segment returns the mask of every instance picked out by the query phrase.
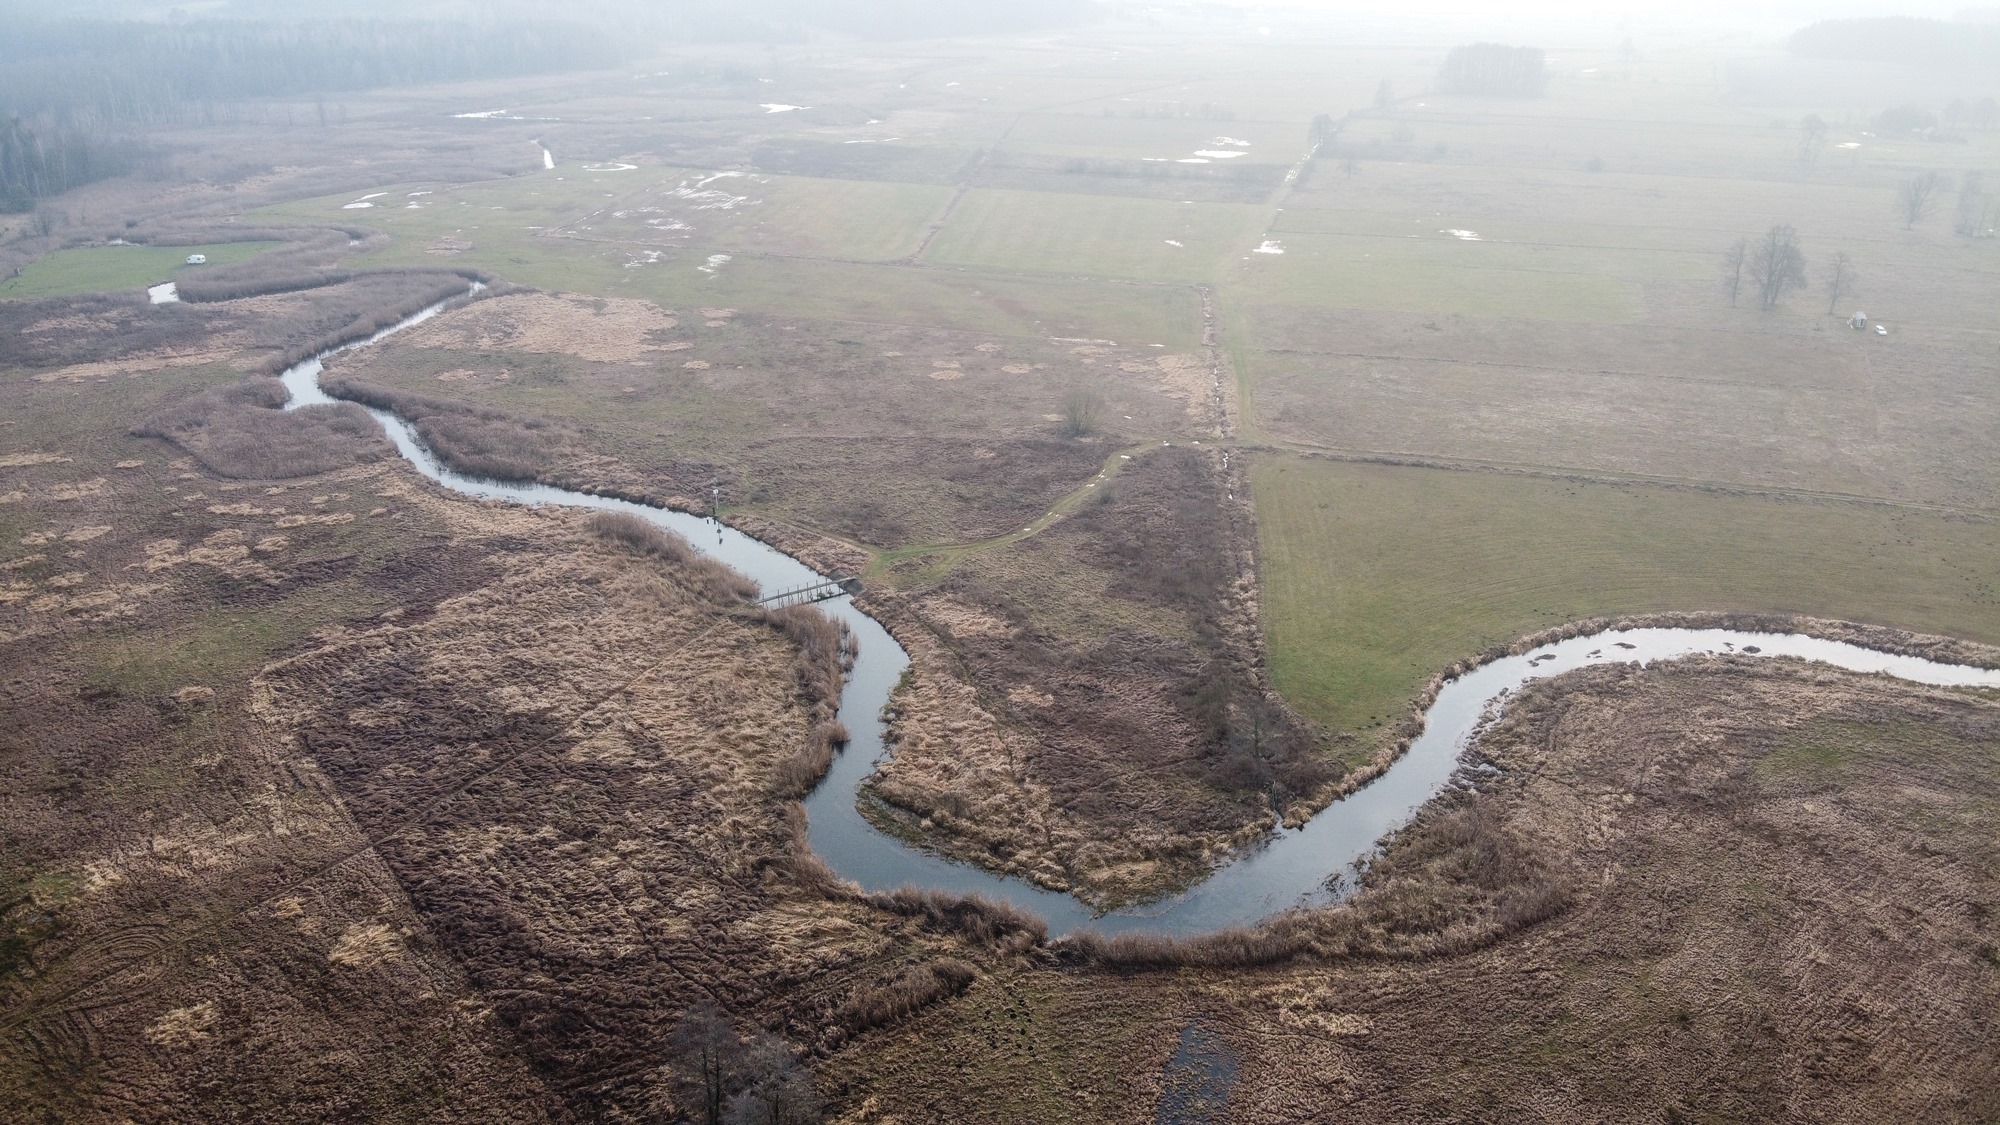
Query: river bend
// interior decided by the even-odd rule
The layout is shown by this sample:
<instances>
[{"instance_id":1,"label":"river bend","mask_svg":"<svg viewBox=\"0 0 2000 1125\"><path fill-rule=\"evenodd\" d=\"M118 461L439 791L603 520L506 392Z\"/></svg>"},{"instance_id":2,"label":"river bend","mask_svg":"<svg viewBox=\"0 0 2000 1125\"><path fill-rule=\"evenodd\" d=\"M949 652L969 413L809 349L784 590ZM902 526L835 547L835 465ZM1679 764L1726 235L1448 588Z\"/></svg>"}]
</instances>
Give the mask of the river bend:
<instances>
[{"instance_id":1,"label":"river bend","mask_svg":"<svg viewBox=\"0 0 2000 1125\"><path fill-rule=\"evenodd\" d=\"M1427 713L1423 734L1382 776L1319 813L1300 829L1276 832L1187 891L1164 901L1098 915L1074 897L939 857L878 831L857 810L858 791L885 752L883 710L909 662L906 653L880 624L843 596L821 607L853 630L860 653L843 691L839 714L852 739L806 802L810 847L837 875L873 892L909 886L1004 901L1044 918L1055 935L1083 929L1190 937L1255 923L1287 908L1336 902L1383 836L1402 826L1452 779L1466 745L1490 706L1524 684L1595 663L1655 661L1702 653L1790 656L1931 685L2000 687L2000 671L1946 664L1795 634L1769 634L1717 629L1646 628L1577 637L1489 663L1446 683ZM752 537L703 517L539 484L493 481L454 472L420 441L413 426L389 411L370 408L399 453L425 476L454 491L479 498L630 513L683 537L701 551L744 573L769 593L823 579L803 563ZM318 385L324 358L334 352L364 347L438 314L443 304L428 308L374 335L299 363L280 376L291 395L285 409L334 402Z\"/></svg>"}]
</instances>

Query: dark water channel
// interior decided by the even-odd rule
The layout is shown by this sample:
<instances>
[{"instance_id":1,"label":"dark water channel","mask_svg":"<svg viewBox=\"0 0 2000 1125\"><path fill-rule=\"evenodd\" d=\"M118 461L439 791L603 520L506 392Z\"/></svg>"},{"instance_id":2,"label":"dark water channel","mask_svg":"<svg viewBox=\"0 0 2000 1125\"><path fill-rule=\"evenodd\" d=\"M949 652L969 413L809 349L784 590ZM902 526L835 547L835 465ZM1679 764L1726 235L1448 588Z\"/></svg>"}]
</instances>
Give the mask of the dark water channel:
<instances>
[{"instance_id":1,"label":"dark water channel","mask_svg":"<svg viewBox=\"0 0 2000 1125\"><path fill-rule=\"evenodd\" d=\"M908 656L881 625L843 596L821 607L850 627L859 643L859 657L843 691L840 713L852 740L805 803L813 851L839 875L873 892L908 885L1004 901L1043 917L1056 936L1081 928L1191 936L1254 923L1290 907L1335 902L1383 836L1407 823L1419 807L1451 782L1468 739L1490 706L1525 683L1594 663L1656 661L1700 652L1796 657L1933 685L2000 686L2000 671L1944 664L1793 634L1764 634L1723 630L1643 629L1581 637L1487 664L1447 684L1430 710L1423 735L1383 776L1317 815L1301 829L1277 832L1188 891L1167 900L1097 916L1075 898L938 857L876 830L856 809L857 791L884 754L883 709L908 663ZM685 538L698 549L746 574L769 594L823 580L807 566L752 537L702 517L538 484L484 480L451 471L420 441L412 425L386 411L370 409L398 450L420 473L457 493L530 505L553 505L631 513ZM321 356L287 369L280 377L292 394L286 409L335 401L320 389ZM341 350L361 348L437 314L439 305Z\"/></svg>"}]
</instances>

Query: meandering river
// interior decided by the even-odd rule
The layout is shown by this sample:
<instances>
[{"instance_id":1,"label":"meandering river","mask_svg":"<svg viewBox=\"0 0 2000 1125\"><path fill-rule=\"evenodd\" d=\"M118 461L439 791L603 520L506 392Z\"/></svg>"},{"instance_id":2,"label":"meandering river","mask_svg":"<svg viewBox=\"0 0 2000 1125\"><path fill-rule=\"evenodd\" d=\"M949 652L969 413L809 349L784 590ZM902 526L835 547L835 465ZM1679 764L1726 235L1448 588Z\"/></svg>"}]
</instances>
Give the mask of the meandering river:
<instances>
[{"instance_id":1,"label":"meandering river","mask_svg":"<svg viewBox=\"0 0 2000 1125\"><path fill-rule=\"evenodd\" d=\"M859 656L844 689L839 713L852 739L806 802L811 848L836 874L874 892L908 885L1004 901L1043 917L1054 935L1087 928L1106 933L1141 932L1187 937L1255 923L1289 907L1336 902L1383 836L1402 826L1453 778L1466 745L1490 707L1527 682L1595 663L1657 661L1702 652L1796 657L1931 685L2000 687L2000 671L1945 664L1794 634L1767 634L1714 629L1637 629L1575 638L1482 666L1446 684L1427 713L1424 733L1381 777L1324 810L1299 830L1281 830L1180 896L1099 916L1077 899L924 852L875 829L856 809L858 791L885 752L883 709L908 663L908 656L881 625L843 596L821 607L849 626L859 643ZM761 541L702 517L543 485L485 480L450 471L419 439L413 426L388 411L370 409L400 454L425 476L454 491L475 497L632 513L680 536L774 592L821 580L810 568ZM280 378L291 393L286 409L336 401L319 388L322 361L328 352L287 369ZM438 314L439 304L337 352L366 346Z\"/></svg>"}]
</instances>

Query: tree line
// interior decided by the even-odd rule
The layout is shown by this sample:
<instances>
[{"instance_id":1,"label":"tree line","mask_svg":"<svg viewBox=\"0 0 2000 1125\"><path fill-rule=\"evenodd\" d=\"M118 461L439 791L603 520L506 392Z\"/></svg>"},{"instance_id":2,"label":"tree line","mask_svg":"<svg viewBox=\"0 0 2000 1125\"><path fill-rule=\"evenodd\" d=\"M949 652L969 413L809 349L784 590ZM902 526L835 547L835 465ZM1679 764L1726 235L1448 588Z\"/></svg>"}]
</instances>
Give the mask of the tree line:
<instances>
[{"instance_id":1,"label":"tree line","mask_svg":"<svg viewBox=\"0 0 2000 1125\"><path fill-rule=\"evenodd\" d=\"M36 124L14 117L0 120L0 213L18 213L32 209L36 201L71 189L131 171L140 159L139 146L134 142L112 138L96 130L50 122Z\"/></svg>"},{"instance_id":2,"label":"tree line","mask_svg":"<svg viewBox=\"0 0 2000 1125\"><path fill-rule=\"evenodd\" d=\"M1457 46L1450 51L1438 75L1437 86L1439 93L1523 97L1539 97L1545 92L1547 83L1546 54L1541 48L1514 47L1490 43Z\"/></svg>"},{"instance_id":3,"label":"tree line","mask_svg":"<svg viewBox=\"0 0 2000 1125\"><path fill-rule=\"evenodd\" d=\"M132 170L145 154L138 139L149 126L208 120L219 103L608 66L621 62L622 50L609 35L567 23L465 24L434 21L338 20L290 24L221 20L175 23L0 17L0 211L24 212L40 199Z\"/></svg>"},{"instance_id":4,"label":"tree line","mask_svg":"<svg viewBox=\"0 0 2000 1125\"><path fill-rule=\"evenodd\" d=\"M11 19L0 22L0 106L8 115L112 126L182 120L190 107L204 103L608 67L622 62L623 52L613 37L592 28L560 23L475 24L434 21L330 20L288 24L221 20L173 23Z\"/></svg>"}]
</instances>

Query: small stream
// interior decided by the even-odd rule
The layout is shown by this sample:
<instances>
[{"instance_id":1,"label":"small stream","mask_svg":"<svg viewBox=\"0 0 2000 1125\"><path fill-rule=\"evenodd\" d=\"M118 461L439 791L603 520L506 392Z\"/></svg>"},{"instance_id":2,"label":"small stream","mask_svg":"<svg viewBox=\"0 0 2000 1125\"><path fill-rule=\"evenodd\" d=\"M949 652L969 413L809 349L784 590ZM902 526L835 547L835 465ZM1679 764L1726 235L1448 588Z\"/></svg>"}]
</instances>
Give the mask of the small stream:
<instances>
[{"instance_id":1,"label":"small stream","mask_svg":"<svg viewBox=\"0 0 2000 1125\"><path fill-rule=\"evenodd\" d=\"M2000 671L1939 663L1796 634L1768 634L1715 629L1639 629L1578 637L1489 663L1448 683L1426 715L1425 732L1381 777L1324 810L1299 830L1280 830L1178 897L1098 916L1074 897L941 858L876 830L856 809L858 791L885 753L883 709L908 664L907 654L879 623L843 596L820 607L852 629L860 653L843 691L840 713L852 740L805 802L812 850L839 876L873 892L911 886L1008 902L1044 918L1054 936L1086 928L1109 934L1136 932L1188 937L1251 924L1294 906L1332 903L1351 890L1354 875L1384 835L1402 826L1454 777L1464 748L1490 705L1529 682L1597 663L1649 662L1702 653L1790 656L1931 685L2000 687ZM673 533L753 579L767 592L803 586L823 577L769 545L704 517L538 484L484 480L451 471L420 441L413 426L388 411L370 409L398 450L420 473L454 491L480 498L631 513ZM328 352L287 369L280 377L291 394L285 409L335 402L317 383ZM336 352L360 348L435 316L446 306L438 304Z\"/></svg>"}]
</instances>

